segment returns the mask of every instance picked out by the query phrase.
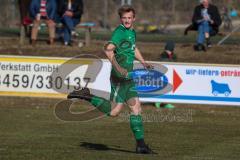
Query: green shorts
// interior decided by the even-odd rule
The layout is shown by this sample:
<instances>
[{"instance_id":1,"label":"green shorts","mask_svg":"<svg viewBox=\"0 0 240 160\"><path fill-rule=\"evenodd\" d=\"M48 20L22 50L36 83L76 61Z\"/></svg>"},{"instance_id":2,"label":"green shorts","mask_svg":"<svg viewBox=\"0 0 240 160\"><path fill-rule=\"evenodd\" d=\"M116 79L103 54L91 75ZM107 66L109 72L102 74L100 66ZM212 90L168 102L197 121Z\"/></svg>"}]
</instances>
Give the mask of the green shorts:
<instances>
[{"instance_id":1,"label":"green shorts","mask_svg":"<svg viewBox=\"0 0 240 160\"><path fill-rule=\"evenodd\" d=\"M111 101L115 102L116 103L124 103L131 99L131 98L135 98L138 97L138 94L135 88L135 82L134 84L133 80L125 80L127 81L115 82L111 81L111 95L110 97Z\"/></svg>"}]
</instances>

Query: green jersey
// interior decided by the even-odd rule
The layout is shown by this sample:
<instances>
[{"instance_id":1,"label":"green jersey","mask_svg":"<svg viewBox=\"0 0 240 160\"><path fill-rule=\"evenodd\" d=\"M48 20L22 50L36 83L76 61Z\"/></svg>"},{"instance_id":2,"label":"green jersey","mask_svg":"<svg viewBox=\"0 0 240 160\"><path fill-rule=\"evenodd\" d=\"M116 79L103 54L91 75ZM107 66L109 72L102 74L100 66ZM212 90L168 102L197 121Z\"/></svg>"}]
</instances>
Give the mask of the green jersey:
<instances>
[{"instance_id":1,"label":"green jersey","mask_svg":"<svg viewBox=\"0 0 240 160\"><path fill-rule=\"evenodd\" d=\"M136 37L136 33L134 29L129 29L125 28L121 23L115 30L112 35L110 43L112 43L116 46L115 53L115 58L119 65L125 69L129 72L131 72L133 69L133 64L135 57L135 47ZM112 69L111 75L115 77L122 77L118 71L117 72L113 66Z\"/></svg>"}]
</instances>

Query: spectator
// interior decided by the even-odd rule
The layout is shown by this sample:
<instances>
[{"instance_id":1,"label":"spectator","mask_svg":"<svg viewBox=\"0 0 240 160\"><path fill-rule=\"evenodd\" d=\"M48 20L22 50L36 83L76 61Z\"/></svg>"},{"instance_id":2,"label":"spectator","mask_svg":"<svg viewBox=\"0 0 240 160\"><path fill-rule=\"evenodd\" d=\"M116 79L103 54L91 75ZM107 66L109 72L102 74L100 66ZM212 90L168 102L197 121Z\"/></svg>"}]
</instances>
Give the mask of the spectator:
<instances>
[{"instance_id":1,"label":"spectator","mask_svg":"<svg viewBox=\"0 0 240 160\"><path fill-rule=\"evenodd\" d=\"M37 34L38 36L38 31L40 24L42 21L47 24L49 31L49 43L51 46L54 42L55 34L55 25L56 7L56 1L54 0L32 0L30 6L30 15L33 20L33 25L31 35L31 44L34 45L36 44Z\"/></svg>"},{"instance_id":2,"label":"spectator","mask_svg":"<svg viewBox=\"0 0 240 160\"><path fill-rule=\"evenodd\" d=\"M168 41L165 46L164 50L161 54L160 57L161 61L176 61L176 57L177 58L175 54L174 55L174 50L175 46L174 42L170 41Z\"/></svg>"},{"instance_id":3,"label":"spectator","mask_svg":"<svg viewBox=\"0 0 240 160\"><path fill-rule=\"evenodd\" d=\"M58 11L59 16L60 16L61 21L63 24L63 29L62 31L64 35L63 40L64 38L64 45L71 45L71 38L72 32L73 32L76 25L80 23L81 17L83 13L83 1L81 0L59 0Z\"/></svg>"},{"instance_id":4,"label":"spectator","mask_svg":"<svg viewBox=\"0 0 240 160\"><path fill-rule=\"evenodd\" d=\"M224 29L229 31L230 30L232 29L233 25L232 24L232 20L229 10L225 5L222 10L222 14L223 26Z\"/></svg>"},{"instance_id":5,"label":"spectator","mask_svg":"<svg viewBox=\"0 0 240 160\"><path fill-rule=\"evenodd\" d=\"M231 8L230 10L230 14L231 18L233 18L238 17L238 13L236 9L235 8Z\"/></svg>"},{"instance_id":6,"label":"spectator","mask_svg":"<svg viewBox=\"0 0 240 160\"><path fill-rule=\"evenodd\" d=\"M201 4L195 7L194 12L192 19L192 25L188 26L186 30L185 29L185 34L187 34L187 31L190 30L197 30L198 32L197 43L194 47L195 50L198 51L205 50L205 48L204 43L206 39L206 45L207 47L211 47L210 36L213 36L217 34L219 30L219 26L221 25L222 21L217 7L209 2L211 1L209 0L200 0L200 2Z\"/></svg>"},{"instance_id":7,"label":"spectator","mask_svg":"<svg viewBox=\"0 0 240 160\"><path fill-rule=\"evenodd\" d=\"M24 26L25 35L29 36L30 38L30 33L28 32L28 28L26 24L27 23L32 23L32 21L33 20L29 19L29 9L31 1L32 0L19 0L18 3L20 12L21 24L22 25Z\"/></svg>"}]
</instances>

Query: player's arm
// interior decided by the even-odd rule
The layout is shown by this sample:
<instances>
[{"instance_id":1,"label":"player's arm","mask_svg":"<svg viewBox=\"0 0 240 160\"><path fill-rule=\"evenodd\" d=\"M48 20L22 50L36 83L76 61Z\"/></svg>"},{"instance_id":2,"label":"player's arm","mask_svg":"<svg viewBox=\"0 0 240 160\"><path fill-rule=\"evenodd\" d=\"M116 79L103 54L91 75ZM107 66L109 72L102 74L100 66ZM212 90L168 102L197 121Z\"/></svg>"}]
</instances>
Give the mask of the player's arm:
<instances>
[{"instance_id":1,"label":"player's arm","mask_svg":"<svg viewBox=\"0 0 240 160\"><path fill-rule=\"evenodd\" d=\"M104 50L105 53L107 57L111 63L114 68L122 75L126 77L127 77L128 73L127 70L121 67L116 60L115 57L114 51L116 47L114 44L110 43L109 43L105 45Z\"/></svg>"},{"instance_id":2,"label":"player's arm","mask_svg":"<svg viewBox=\"0 0 240 160\"><path fill-rule=\"evenodd\" d=\"M136 47L135 50L135 58L147 69L153 69L153 66L152 65L147 63L144 59L139 49Z\"/></svg>"}]
</instances>

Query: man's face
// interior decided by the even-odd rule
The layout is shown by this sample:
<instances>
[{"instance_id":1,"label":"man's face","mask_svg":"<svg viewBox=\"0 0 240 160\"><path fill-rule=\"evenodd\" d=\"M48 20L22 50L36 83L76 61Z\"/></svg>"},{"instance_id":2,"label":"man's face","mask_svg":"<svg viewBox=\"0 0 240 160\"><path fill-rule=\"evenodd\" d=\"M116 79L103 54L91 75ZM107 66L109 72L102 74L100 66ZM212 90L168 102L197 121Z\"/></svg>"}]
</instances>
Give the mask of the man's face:
<instances>
[{"instance_id":1,"label":"man's face","mask_svg":"<svg viewBox=\"0 0 240 160\"><path fill-rule=\"evenodd\" d=\"M209 0L203 0L203 2L202 3L205 8L209 6Z\"/></svg>"},{"instance_id":2,"label":"man's face","mask_svg":"<svg viewBox=\"0 0 240 160\"><path fill-rule=\"evenodd\" d=\"M124 12L121 18L121 22L124 26L124 27L128 29L133 27L133 22L135 21L135 17L133 13L134 12L126 12L125 14Z\"/></svg>"}]
</instances>

